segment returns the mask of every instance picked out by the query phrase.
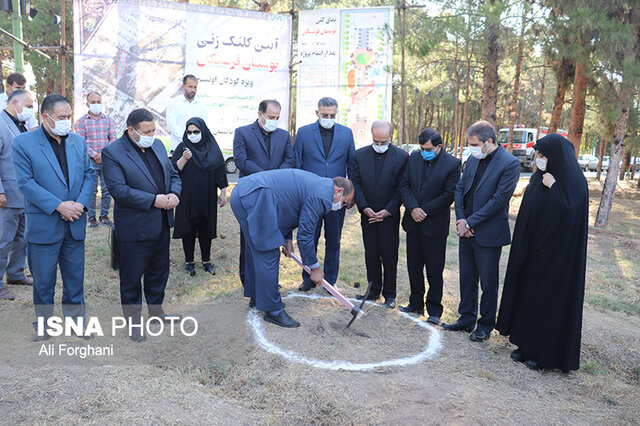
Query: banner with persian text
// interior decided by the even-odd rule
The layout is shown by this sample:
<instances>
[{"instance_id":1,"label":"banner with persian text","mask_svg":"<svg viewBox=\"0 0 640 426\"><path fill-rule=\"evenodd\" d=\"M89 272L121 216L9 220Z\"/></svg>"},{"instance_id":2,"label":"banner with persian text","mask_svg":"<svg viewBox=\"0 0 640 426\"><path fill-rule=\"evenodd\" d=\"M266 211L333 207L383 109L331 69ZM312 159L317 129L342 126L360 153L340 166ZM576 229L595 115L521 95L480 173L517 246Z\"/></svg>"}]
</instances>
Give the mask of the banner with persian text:
<instances>
[{"instance_id":1,"label":"banner with persian text","mask_svg":"<svg viewBox=\"0 0 640 426\"><path fill-rule=\"evenodd\" d=\"M257 117L257 110L260 100L270 98L277 99L282 105L280 126L288 130L289 100L289 63L291 51L291 17L286 15L150 0L74 0L74 80L75 120L85 113L86 94L93 90L101 92L106 113L113 118L121 133L126 127L126 118L130 111L139 107L146 107L156 116L157 137L168 137L165 113L169 99L179 95L184 74L194 74L199 80L197 99L207 106L209 127L223 148L231 148L234 128L253 122Z\"/></svg>"},{"instance_id":2,"label":"banner with persian text","mask_svg":"<svg viewBox=\"0 0 640 426\"><path fill-rule=\"evenodd\" d=\"M391 120L393 46L391 34L393 30L394 7L375 7L369 8L301 10L299 14L298 39L298 57L301 62L298 67L297 84L296 125L300 127L316 120L317 101L325 95L338 99L339 107L338 122L351 128L358 147L371 143L370 125L374 120Z\"/></svg>"}]
</instances>

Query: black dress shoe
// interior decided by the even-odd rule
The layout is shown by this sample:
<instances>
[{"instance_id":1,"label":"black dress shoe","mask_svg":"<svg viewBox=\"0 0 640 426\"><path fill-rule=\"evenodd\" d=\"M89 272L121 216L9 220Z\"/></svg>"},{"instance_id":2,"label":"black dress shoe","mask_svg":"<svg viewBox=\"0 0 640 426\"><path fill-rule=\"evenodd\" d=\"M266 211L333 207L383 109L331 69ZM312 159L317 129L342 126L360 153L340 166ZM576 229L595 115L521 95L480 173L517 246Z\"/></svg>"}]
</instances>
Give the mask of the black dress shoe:
<instances>
[{"instance_id":1,"label":"black dress shoe","mask_svg":"<svg viewBox=\"0 0 640 426\"><path fill-rule=\"evenodd\" d=\"M194 263L192 262L187 262L185 268L188 273L190 276L194 276L196 275Z\"/></svg>"},{"instance_id":2,"label":"black dress shoe","mask_svg":"<svg viewBox=\"0 0 640 426\"><path fill-rule=\"evenodd\" d=\"M526 367L532 370L537 371L541 370L542 368L538 362L532 359L528 359L525 363Z\"/></svg>"},{"instance_id":3,"label":"black dress shoe","mask_svg":"<svg viewBox=\"0 0 640 426\"><path fill-rule=\"evenodd\" d=\"M181 314L175 314L161 313L163 314L157 316L164 322L167 323L174 321L178 322L182 320L182 318L183 318Z\"/></svg>"},{"instance_id":4,"label":"black dress shoe","mask_svg":"<svg viewBox=\"0 0 640 426\"><path fill-rule=\"evenodd\" d=\"M395 298L386 298L384 304L387 308L392 309L396 308L397 305L396 304Z\"/></svg>"},{"instance_id":5,"label":"black dress shoe","mask_svg":"<svg viewBox=\"0 0 640 426\"><path fill-rule=\"evenodd\" d=\"M526 357L519 348L518 348L511 352L510 357L513 361L522 363L528 360L527 359Z\"/></svg>"},{"instance_id":6,"label":"black dress shoe","mask_svg":"<svg viewBox=\"0 0 640 426\"><path fill-rule=\"evenodd\" d=\"M289 316L284 309L277 315L272 315L268 313L265 313L264 318L265 321L270 322L279 326L288 328L292 328L299 327L300 323Z\"/></svg>"},{"instance_id":7,"label":"black dress shoe","mask_svg":"<svg viewBox=\"0 0 640 426\"><path fill-rule=\"evenodd\" d=\"M469 337L471 341L478 342L482 342L488 340L491 334L481 330L476 330L476 331L472 333Z\"/></svg>"},{"instance_id":8,"label":"black dress shoe","mask_svg":"<svg viewBox=\"0 0 640 426\"><path fill-rule=\"evenodd\" d=\"M424 314L424 310L422 309L415 309L413 308L409 305L405 306L400 306L399 305L398 310L405 313L414 313L418 315L422 315Z\"/></svg>"},{"instance_id":9,"label":"black dress shoe","mask_svg":"<svg viewBox=\"0 0 640 426\"><path fill-rule=\"evenodd\" d=\"M443 323L442 326L445 330L452 331L460 331L471 332L473 328L467 327L458 321L452 324Z\"/></svg>"},{"instance_id":10,"label":"black dress shoe","mask_svg":"<svg viewBox=\"0 0 640 426\"><path fill-rule=\"evenodd\" d=\"M300 291L307 292L316 287L316 286L313 282L309 282L305 281L299 286L298 290Z\"/></svg>"},{"instance_id":11,"label":"black dress shoe","mask_svg":"<svg viewBox=\"0 0 640 426\"><path fill-rule=\"evenodd\" d=\"M429 316L426 321L429 323L437 325L441 324L440 323L440 317L434 316Z\"/></svg>"},{"instance_id":12,"label":"black dress shoe","mask_svg":"<svg viewBox=\"0 0 640 426\"><path fill-rule=\"evenodd\" d=\"M136 330L133 330L129 337L131 340L137 343L138 343L142 342L146 340L146 335Z\"/></svg>"},{"instance_id":13,"label":"black dress shoe","mask_svg":"<svg viewBox=\"0 0 640 426\"><path fill-rule=\"evenodd\" d=\"M213 266L210 262L203 262L203 268L204 270L212 275L215 275L215 270Z\"/></svg>"},{"instance_id":14,"label":"black dress shoe","mask_svg":"<svg viewBox=\"0 0 640 426\"><path fill-rule=\"evenodd\" d=\"M380 298L380 294L369 294L368 296L367 294L366 300L371 301L375 301L379 299ZM365 298L365 294L358 294L357 296L356 294L356 299L360 300L364 300Z\"/></svg>"}]
</instances>

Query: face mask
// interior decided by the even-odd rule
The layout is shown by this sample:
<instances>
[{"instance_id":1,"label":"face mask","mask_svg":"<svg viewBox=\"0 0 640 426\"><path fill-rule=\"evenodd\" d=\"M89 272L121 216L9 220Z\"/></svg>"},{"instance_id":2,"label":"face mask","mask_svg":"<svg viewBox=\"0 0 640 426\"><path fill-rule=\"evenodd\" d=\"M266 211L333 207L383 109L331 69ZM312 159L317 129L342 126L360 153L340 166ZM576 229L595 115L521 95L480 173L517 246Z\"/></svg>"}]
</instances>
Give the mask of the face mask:
<instances>
[{"instance_id":1,"label":"face mask","mask_svg":"<svg viewBox=\"0 0 640 426\"><path fill-rule=\"evenodd\" d=\"M200 133L191 133L193 134L188 134L187 137L192 143L196 144L200 142L202 138L202 134Z\"/></svg>"},{"instance_id":2,"label":"face mask","mask_svg":"<svg viewBox=\"0 0 640 426\"><path fill-rule=\"evenodd\" d=\"M421 153L422 157L425 161L429 161L434 159L436 156L436 155L435 151L426 151L422 150Z\"/></svg>"},{"instance_id":3,"label":"face mask","mask_svg":"<svg viewBox=\"0 0 640 426\"><path fill-rule=\"evenodd\" d=\"M90 104L89 107L90 112L94 115L100 115L102 111L103 105L101 104Z\"/></svg>"},{"instance_id":4,"label":"face mask","mask_svg":"<svg viewBox=\"0 0 640 426\"><path fill-rule=\"evenodd\" d=\"M376 145L378 144L373 143L372 146L375 152L381 154L385 153L388 149L389 148L389 144L388 143L381 146Z\"/></svg>"},{"instance_id":5,"label":"face mask","mask_svg":"<svg viewBox=\"0 0 640 426\"><path fill-rule=\"evenodd\" d=\"M35 117L35 113L33 109L34 108L29 108L25 107L20 104L23 109L22 112L16 114L19 121L26 122L30 120L31 118Z\"/></svg>"},{"instance_id":6,"label":"face mask","mask_svg":"<svg viewBox=\"0 0 640 426\"><path fill-rule=\"evenodd\" d=\"M541 158L536 158L536 165L538 169L544 172L545 170L546 172L547 164L547 160L539 159Z\"/></svg>"},{"instance_id":7,"label":"face mask","mask_svg":"<svg viewBox=\"0 0 640 426\"><path fill-rule=\"evenodd\" d=\"M154 141L154 137L152 136L140 135L134 128L134 132L139 136L139 140L136 143L137 146L141 148L147 148L151 147Z\"/></svg>"},{"instance_id":8,"label":"face mask","mask_svg":"<svg viewBox=\"0 0 640 426\"><path fill-rule=\"evenodd\" d=\"M278 120L274 120L266 119L266 116L265 118L265 122L263 126L263 129L267 132L272 132L276 130L278 126Z\"/></svg>"},{"instance_id":9,"label":"face mask","mask_svg":"<svg viewBox=\"0 0 640 426\"><path fill-rule=\"evenodd\" d=\"M71 121L72 120L69 119L65 120L53 120L56 126L52 128L50 127L51 132L55 135L60 136L66 136L69 132L71 129ZM49 117L52 119L51 115Z\"/></svg>"},{"instance_id":10,"label":"face mask","mask_svg":"<svg viewBox=\"0 0 640 426\"><path fill-rule=\"evenodd\" d=\"M326 129L330 129L334 126L335 122L335 119L329 118L319 118L319 123L322 127Z\"/></svg>"},{"instance_id":11,"label":"face mask","mask_svg":"<svg viewBox=\"0 0 640 426\"><path fill-rule=\"evenodd\" d=\"M470 149L470 154L474 156L476 158L480 160L485 158L487 155L487 153L482 152L482 146L484 146L484 144L481 146L473 146L469 147Z\"/></svg>"},{"instance_id":12,"label":"face mask","mask_svg":"<svg viewBox=\"0 0 640 426\"><path fill-rule=\"evenodd\" d=\"M340 198L338 202L336 202L332 203L332 205L331 210L334 211L340 210L342 207L342 195L340 195Z\"/></svg>"}]
</instances>

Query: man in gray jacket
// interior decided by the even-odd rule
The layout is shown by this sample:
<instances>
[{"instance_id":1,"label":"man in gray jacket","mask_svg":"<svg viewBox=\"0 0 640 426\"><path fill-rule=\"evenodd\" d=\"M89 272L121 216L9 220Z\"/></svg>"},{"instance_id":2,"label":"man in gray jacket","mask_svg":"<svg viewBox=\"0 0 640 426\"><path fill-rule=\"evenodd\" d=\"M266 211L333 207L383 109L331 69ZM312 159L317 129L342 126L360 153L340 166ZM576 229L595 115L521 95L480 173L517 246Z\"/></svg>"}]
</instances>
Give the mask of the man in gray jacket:
<instances>
[{"instance_id":1,"label":"man in gray jacket","mask_svg":"<svg viewBox=\"0 0 640 426\"><path fill-rule=\"evenodd\" d=\"M35 118L32 96L24 90L16 89L9 95L6 108L0 114L0 300L12 300L16 297L7 289L3 287L2 279L6 272L7 284L30 285L34 282L24 274L26 253L24 197L18 188L12 158L12 144L14 137L27 131L27 123L30 119Z\"/></svg>"}]
</instances>

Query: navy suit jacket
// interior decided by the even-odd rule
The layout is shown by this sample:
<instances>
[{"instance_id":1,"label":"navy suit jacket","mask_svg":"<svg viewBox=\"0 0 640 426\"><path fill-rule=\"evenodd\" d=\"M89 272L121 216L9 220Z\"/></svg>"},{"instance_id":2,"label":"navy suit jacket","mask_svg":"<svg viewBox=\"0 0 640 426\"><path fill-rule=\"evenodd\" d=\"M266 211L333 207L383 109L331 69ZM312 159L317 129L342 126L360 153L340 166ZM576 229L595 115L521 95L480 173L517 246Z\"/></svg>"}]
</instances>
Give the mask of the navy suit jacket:
<instances>
[{"instance_id":1,"label":"navy suit jacket","mask_svg":"<svg viewBox=\"0 0 640 426\"><path fill-rule=\"evenodd\" d=\"M153 177L138 153L127 138L125 133L122 137L105 147L102 152L102 171L110 194L115 201L114 212L114 217L116 237L122 241L141 241L158 239L162 231L162 210L154 207L156 195L160 194ZM179 196L181 191L181 181L177 172L172 165L167 155L166 149L160 140L156 139L151 147L162 166L164 178L165 193L173 193ZM173 209L167 212L170 227L174 225Z\"/></svg>"},{"instance_id":2,"label":"navy suit jacket","mask_svg":"<svg viewBox=\"0 0 640 426\"><path fill-rule=\"evenodd\" d=\"M233 191L237 191L242 204L247 212L247 220L249 227L249 234L257 250L262 251L276 249L284 244L286 240L291 240L293 230L298 227L297 242L304 264L313 267L318 265L314 240L316 227L319 220L331 210L334 194L334 185L332 179L319 177L304 171L293 169L275 170L262 172L240 179Z\"/></svg>"},{"instance_id":3,"label":"navy suit jacket","mask_svg":"<svg viewBox=\"0 0 640 426\"><path fill-rule=\"evenodd\" d=\"M405 211L402 223L403 228L406 232L410 232L417 228L422 230L425 237L432 238L440 238L448 236L450 224L450 207L454 200L455 189L460 177L461 161L442 150L433 166L428 182L423 183L423 169L425 161L422 157L421 152L417 151L410 155L403 180L400 187L400 191L405 207ZM411 215L412 210L419 207L428 215L422 222L416 224ZM426 184L426 190L422 192L422 186Z\"/></svg>"},{"instance_id":4,"label":"navy suit jacket","mask_svg":"<svg viewBox=\"0 0 640 426\"><path fill-rule=\"evenodd\" d=\"M355 145L352 130L340 124L334 124L334 133L331 147L328 156L325 155L324 147L322 141L318 122L313 123L302 127L298 130L293 148L295 153L296 168L314 173L322 177L327 177L331 178L339 176L353 178L353 173L355 161Z\"/></svg>"},{"instance_id":5,"label":"navy suit jacket","mask_svg":"<svg viewBox=\"0 0 640 426\"><path fill-rule=\"evenodd\" d=\"M85 139L70 132L66 139L65 144L69 180L68 184L42 126L33 130L19 135L14 138L12 146L12 154L17 184L25 199L26 227L26 238L28 242L38 244L51 244L62 240L65 235L65 222L55 210L62 201L75 201L88 207L95 183L95 172L90 166ZM85 240L87 213L83 213L79 219L69 223L71 235L76 240Z\"/></svg>"},{"instance_id":6,"label":"navy suit jacket","mask_svg":"<svg viewBox=\"0 0 640 426\"><path fill-rule=\"evenodd\" d=\"M271 133L270 148L270 152L267 154L267 149L261 129L257 121L249 125L240 127L235 130L233 144L233 152L235 164L239 170L239 177L247 176L261 171L285 168L293 168L295 165L295 159L289 133L282 129L277 129Z\"/></svg>"},{"instance_id":7,"label":"navy suit jacket","mask_svg":"<svg viewBox=\"0 0 640 426\"><path fill-rule=\"evenodd\" d=\"M499 247L510 244L511 240L510 230L508 222L508 214L509 202L517 184L520 172L520 164L518 160L499 145L494 156L488 165L483 176L472 195L474 213L466 218L464 212L464 197L471 188L479 162L475 157L469 157L463 175L456 187L455 196L455 207L457 220L466 219L468 224L474 231L476 243L484 247Z\"/></svg>"},{"instance_id":8,"label":"navy suit jacket","mask_svg":"<svg viewBox=\"0 0 640 426\"><path fill-rule=\"evenodd\" d=\"M401 149L393 145L389 145L388 151L384 155L386 156L379 179L375 179L375 171L374 158L376 154L372 147L368 146L358 149L355 156L355 170L353 180L355 192L355 201L361 213L367 206L377 212L383 209L387 210L392 216L399 217L401 201L400 194L398 190L403 176L408 154Z\"/></svg>"}]
</instances>

